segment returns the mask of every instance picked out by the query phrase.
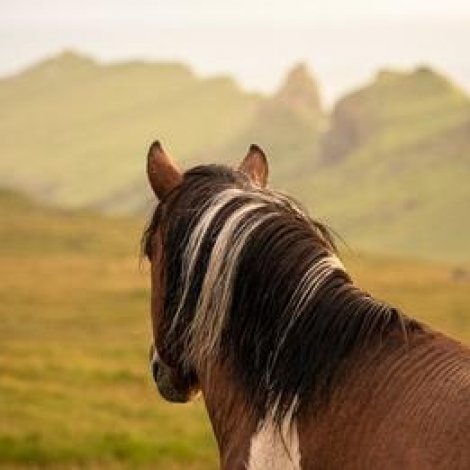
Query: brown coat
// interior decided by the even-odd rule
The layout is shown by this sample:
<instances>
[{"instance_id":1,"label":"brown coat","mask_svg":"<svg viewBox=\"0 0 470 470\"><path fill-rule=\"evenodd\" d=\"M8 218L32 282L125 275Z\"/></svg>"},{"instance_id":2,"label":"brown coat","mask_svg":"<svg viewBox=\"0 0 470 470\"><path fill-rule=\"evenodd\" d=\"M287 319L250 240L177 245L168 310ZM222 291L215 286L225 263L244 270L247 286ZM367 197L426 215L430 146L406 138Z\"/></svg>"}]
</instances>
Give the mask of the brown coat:
<instances>
[{"instance_id":1,"label":"brown coat","mask_svg":"<svg viewBox=\"0 0 470 470\"><path fill-rule=\"evenodd\" d=\"M351 469L417 469L470 470L470 351L462 345L440 334L427 331L415 333L408 346L390 350L386 347L377 356L362 357L362 362L354 361L347 365L348 371L340 386L336 387L328 405L318 413L302 416L297 423L301 470ZM235 384L227 371L220 370L211 374L211 381L203 381L203 393L221 453L221 468L225 470L244 469L248 461L252 436L256 430L256 423L248 417L244 407L248 399Z\"/></svg>"}]
</instances>

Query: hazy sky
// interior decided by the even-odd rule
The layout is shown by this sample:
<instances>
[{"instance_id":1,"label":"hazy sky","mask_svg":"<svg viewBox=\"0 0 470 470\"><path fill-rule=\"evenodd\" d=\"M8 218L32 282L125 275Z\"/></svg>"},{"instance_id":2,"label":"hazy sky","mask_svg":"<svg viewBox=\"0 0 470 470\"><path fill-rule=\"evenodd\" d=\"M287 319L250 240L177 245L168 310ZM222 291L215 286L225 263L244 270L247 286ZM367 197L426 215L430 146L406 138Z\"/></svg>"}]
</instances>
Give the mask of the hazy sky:
<instances>
[{"instance_id":1,"label":"hazy sky","mask_svg":"<svg viewBox=\"0 0 470 470\"><path fill-rule=\"evenodd\" d=\"M412 17L459 18L463 15L470 16L470 2L466 0L326 0L319 1L311 0L169 0L165 1L153 0L34 0L1 0L2 17L10 20L49 23L60 19L71 23L94 20L126 19L150 19L158 23L170 21L175 24L183 22L193 23L211 21L220 21L228 23L260 20L286 22L284 21L306 22L312 19L324 20L328 19L343 20L379 18L408 18Z\"/></svg>"},{"instance_id":2,"label":"hazy sky","mask_svg":"<svg viewBox=\"0 0 470 470\"><path fill-rule=\"evenodd\" d=\"M276 87L287 69L295 62L305 60L319 79L328 102L339 94L369 79L381 67L407 68L420 64L429 64L448 74L470 91L470 0L235 0L231 1L215 0L95 0L0 0L0 75L11 74L32 62L69 47L108 61L136 58L151 60L181 60L187 62L200 74L229 73L235 76L243 86L252 89L271 91Z\"/></svg>"}]
</instances>

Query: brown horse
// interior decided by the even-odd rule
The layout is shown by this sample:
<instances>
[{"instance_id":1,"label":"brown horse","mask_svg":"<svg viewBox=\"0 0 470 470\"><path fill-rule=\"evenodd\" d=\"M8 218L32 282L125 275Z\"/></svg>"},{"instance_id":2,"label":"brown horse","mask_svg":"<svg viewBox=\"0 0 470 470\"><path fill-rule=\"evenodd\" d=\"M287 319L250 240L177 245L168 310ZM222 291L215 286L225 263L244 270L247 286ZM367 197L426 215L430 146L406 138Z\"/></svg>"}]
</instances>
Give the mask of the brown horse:
<instances>
[{"instance_id":1,"label":"brown horse","mask_svg":"<svg viewBox=\"0 0 470 470\"><path fill-rule=\"evenodd\" d=\"M148 153L148 177L159 203L143 239L145 252L151 263L152 290L151 309L154 343L150 351L153 375L161 395L171 402L187 402L196 392L201 390L218 444L222 469L470 469L470 352L463 345L411 319L356 287L340 262L331 236L323 225L309 217L299 204L286 196L266 188L268 169L265 155L259 147L253 145L237 170L215 165L196 167L182 174L156 141Z\"/></svg>"}]
</instances>

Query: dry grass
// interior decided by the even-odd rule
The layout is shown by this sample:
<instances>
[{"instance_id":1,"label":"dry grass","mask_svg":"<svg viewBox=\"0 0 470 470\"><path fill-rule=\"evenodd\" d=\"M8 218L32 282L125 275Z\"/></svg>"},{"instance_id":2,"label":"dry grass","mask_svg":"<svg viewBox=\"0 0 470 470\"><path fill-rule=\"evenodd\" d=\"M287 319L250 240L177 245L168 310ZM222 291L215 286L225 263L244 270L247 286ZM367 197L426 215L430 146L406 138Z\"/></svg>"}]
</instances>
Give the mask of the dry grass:
<instances>
[{"instance_id":1,"label":"dry grass","mask_svg":"<svg viewBox=\"0 0 470 470\"><path fill-rule=\"evenodd\" d=\"M204 469L217 468L216 446L201 402L180 406L165 404L155 392L147 371L147 352L150 339L148 311L148 266L139 267L137 244L141 223L134 220L108 220L89 215L71 215L45 211L39 208L15 203L1 206L0 242L0 465L12 468L32 467L69 468L121 468ZM463 340L470 341L470 280L461 273L457 277L451 267L421 262L373 257L346 256L346 261L360 284L379 296L396 304L406 311ZM65 243L72 235L75 243Z\"/></svg>"}]
</instances>

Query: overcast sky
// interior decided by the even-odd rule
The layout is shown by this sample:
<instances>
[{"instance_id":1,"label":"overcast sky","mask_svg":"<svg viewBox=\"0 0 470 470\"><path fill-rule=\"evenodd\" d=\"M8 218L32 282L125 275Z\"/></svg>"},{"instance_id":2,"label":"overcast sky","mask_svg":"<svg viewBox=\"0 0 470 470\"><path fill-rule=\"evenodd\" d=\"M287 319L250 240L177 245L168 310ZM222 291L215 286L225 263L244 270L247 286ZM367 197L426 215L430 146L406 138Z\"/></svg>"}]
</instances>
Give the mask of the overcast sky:
<instances>
[{"instance_id":1,"label":"overcast sky","mask_svg":"<svg viewBox=\"0 0 470 470\"><path fill-rule=\"evenodd\" d=\"M328 19L343 20L379 18L418 18L423 16L438 18L460 18L464 15L470 16L470 2L466 0L297 0L235 0L231 1L217 0L95 0L1 0L3 19L22 21L51 23L59 20L73 23L92 20L129 19L150 19L158 23L169 22L176 24L183 22L194 23L210 21L220 21L229 23L261 20L283 22L287 21L304 22L314 19L323 20Z\"/></svg>"},{"instance_id":2,"label":"overcast sky","mask_svg":"<svg viewBox=\"0 0 470 470\"><path fill-rule=\"evenodd\" d=\"M151 60L179 60L187 62L200 74L231 73L247 89L271 91L277 86L286 70L295 62L305 60L319 79L328 101L371 77L377 70L385 66L407 68L420 64L428 64L450 75L461 85L470 90L470 0L232 0L95 0L0 0L0 75L11 74L32 62L65 49L74 49L107 61L137 58Z\"/></svg>"}]
</instances>

